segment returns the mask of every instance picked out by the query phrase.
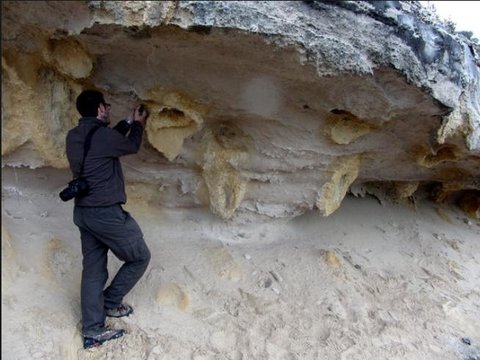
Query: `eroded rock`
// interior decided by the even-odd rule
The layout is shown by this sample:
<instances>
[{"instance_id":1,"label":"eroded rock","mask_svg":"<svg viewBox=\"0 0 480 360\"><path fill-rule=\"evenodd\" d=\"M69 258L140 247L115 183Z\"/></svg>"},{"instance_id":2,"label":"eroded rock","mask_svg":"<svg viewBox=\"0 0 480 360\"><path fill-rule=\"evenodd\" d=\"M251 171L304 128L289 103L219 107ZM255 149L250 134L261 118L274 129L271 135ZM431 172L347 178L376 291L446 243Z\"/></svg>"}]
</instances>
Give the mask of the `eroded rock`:
<instances>
[{"instance_id":1,"label":"eroded rock","mask_svg":"<svg viewBox=\"0 0 480 360\"><path fill-rule=\"evenodd\" d=\"M78 41L70 40L64 40L62 41L53 41L51 45L52 49L51 54L47 55L53 63L56 69L57 69L62 73L75 79L87 78L91 73L93 66L92 60Z\"/></svg>"},{"instance_id":2,"label":"eroded rock","mask_svg":"<svg viewBox=\"0 0 480 360\"><path fill-rule=\"evenodd\" d=\"M203 124L203 118L206 107L185 95L172 91L168 91L161 89L152 89L147 92L148 105L151 113L146 129L149 141L155 148L166 156L171 162L180 153L184 140L192 135L200 129Z\"/></svg>"},{"instance_id":3,"label":"eroded rock","mask_svg":"<svg viewBox=\"0 0 480 360\"><path fill-rule=\"evenodd\" d=\"M202 165L203 171L202 175L204 179L208 189L211 210L216 214L225 219L229 219L240 205L247 190L248 179L241 173L240 168L248 166L249 156L249 145L250 139L232 124L226 123L222 123L218 128L206 132L203 139L204 147L204 151Z\"/></svg>"},{"instance_id":4,"label":"eroded rock","mask_svg":"<svg viewBox=\"0 0 480 360\"><path fill-rule=\"evenodd\" d=\"M17 166L67 168L64 145L65 134L79 119L74 103L82 88L100 88L112 104L114 121L126 117L136 103L144 102L152 112L140 154L123 159L128 184L142 188L135 196L160 206L177 207L209 206L213 213L226 220L247 216L294 217L318 207L323 215L334 213L352 184L384 183L385 194L407 199L422 184L436 183L439 189L437 199L445 199L464 190L480 190L480 127L479 46L468 38L451 32L438 18L415 2L312 1L304 2L134 2L96 1L88 2L2 2L2 166Z\"/></svg>"},{"instance_id":5,"label":"eroded rock","mask_svg":"<svg viewBox=\"0 0 480 360\"><path fill-rule=\"evenodd\" d=\"M363 136L371 132L373 128L373 126L366 122L359 119L354 115L348 112L334 109L332 112L332 116L330 118L331 125L330 130L330 136L333 141L338 144L348 144L354 141L358 138Z\"/></svg>"},{"instance_id":6,"label":"eroded rock","mask_svg":"<svg viewBox=\"0 0 480 360\"><path fill-rule=\"evenodd\" d=\"M323 216L328 216L338 209L350 186L356 179L358 175L360 167L360 155L353 155L355 156L346 157L338 160L331 165L331 170L332 174L330 179L322 188L322 192L320 197L317 201L317 206Z\"/></svg>"}]
</instances>

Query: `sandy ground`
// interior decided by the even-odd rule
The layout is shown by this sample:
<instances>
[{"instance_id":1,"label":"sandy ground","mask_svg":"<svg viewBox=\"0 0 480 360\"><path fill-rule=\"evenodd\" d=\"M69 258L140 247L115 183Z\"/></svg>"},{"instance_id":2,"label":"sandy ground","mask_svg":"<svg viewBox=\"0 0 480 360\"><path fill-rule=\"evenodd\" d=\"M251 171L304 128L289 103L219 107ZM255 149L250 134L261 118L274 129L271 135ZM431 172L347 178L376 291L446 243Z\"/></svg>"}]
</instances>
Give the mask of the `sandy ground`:
<instances>
[{"instance_id":1,"label":"sandy ground","mask_svg":"<svg viewBox=\"0 0 480 360\"><path fill-rule=\"evenodd\" d=\"M124 320L109 321L112 326L127 328L127 335L93 350L83 350L80 329L79 291L81 271L80 235L72 222L72 204L59 201L56 193L68 179L68 173L44 170L3 169L2 180L2 359L233 359L415 359L480 359L480 222L468 218L458 209L422 201L412 205L379 204L375 199L347 197L339 210L326 219L313 212L289 221L273 221L269 223L225 223L204 209L169 209L132 203L126 206L142 227L152 253L152 260L145 275L125 300L135 307L135 313ZM111 275L120 265L113 256L110 262Z\"/></svg>"}]
</instances>

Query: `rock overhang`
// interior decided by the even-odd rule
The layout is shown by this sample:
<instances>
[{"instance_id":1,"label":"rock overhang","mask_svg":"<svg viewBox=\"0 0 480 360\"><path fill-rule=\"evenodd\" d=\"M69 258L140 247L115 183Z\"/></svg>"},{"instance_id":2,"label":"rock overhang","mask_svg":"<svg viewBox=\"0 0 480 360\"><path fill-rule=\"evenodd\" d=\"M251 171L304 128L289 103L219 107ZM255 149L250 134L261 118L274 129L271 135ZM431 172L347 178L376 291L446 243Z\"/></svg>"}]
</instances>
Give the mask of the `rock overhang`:
<instances>
[{"instance_id":1,"label":"rock overhang","mask_svg":"<svg viewBox=\"0 0 480 360\"><path fill-rule=\"evenodd\" d=\"M62 138L75 121L74 98L83 87L94 87L103 91L114 106L114 114L119 120L134 102L144 101L153 111L144 145L137 157L125 159L127 178L131 183L141 182L165 194L153 198L167 206L208 206L219 216L228 220L236 214L249 213L272 217L294 216L316 207L326 216L336 210L351 185L372 182L417 184L435 182L453 192L479 189L479 64L477 45L448 32L428 19L418 6L397 2L279 2L125 2L94 1L65 3L39 2L4 6L2 76L5 94L2 98L2 166L67 167Z\"/></svg>"}]
</instances>

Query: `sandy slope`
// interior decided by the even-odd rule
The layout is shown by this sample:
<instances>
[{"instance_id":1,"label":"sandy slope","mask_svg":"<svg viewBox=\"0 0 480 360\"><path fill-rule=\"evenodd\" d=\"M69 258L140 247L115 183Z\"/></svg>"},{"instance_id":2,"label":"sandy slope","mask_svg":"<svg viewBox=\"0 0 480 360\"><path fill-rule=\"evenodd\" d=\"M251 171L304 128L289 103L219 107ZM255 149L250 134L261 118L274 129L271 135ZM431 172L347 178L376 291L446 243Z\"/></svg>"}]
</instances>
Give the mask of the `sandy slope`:
<instances>
[{"instance_id":1,"label":"sandy slope","mask_svg":"<svg viewBox=\"0 0 480 360\"><path fill-rule=\"evenodd\" d=\"M126 207L140 223L152 252L152 261L144 277L126 300L135 307L135 314L125 320L112 321L113 326L127 328L128 335L92 351L83 351L80 333L79 287L81 270L80 244L77 230L71 220L72 204L58 201L56 193L68 176L53 172L4 169L2 181L2 359L325 359L480 359L480 222L468 219L458 210L420 201L416 206L380 204L372 198L346 198L341 209L326 219L313 213L292 220L258 224L225 223L205 210L150 208L139 203L131 203ZM112 257L111 273L120 265ZM469 338L471 345L463 343L461 338Z\"/></svg>"}]
</instances>

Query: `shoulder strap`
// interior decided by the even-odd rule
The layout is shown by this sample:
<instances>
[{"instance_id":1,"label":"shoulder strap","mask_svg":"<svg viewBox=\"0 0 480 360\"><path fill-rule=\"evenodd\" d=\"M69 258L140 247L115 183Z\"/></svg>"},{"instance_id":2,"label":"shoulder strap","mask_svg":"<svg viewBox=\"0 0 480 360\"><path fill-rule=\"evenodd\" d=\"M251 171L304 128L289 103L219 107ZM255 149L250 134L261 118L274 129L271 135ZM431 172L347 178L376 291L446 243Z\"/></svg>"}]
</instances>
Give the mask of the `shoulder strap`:
<instances>
[{"instance_id":1,"label":"shoulder strap","mask_svg":"<svg viewBox=\"0 0 480 360\"><path fill-rule=\"evenodd\" d=\"M92 135L101 127L97 126L89 130L84 144L84 152L81 169L79 176L81 176L83 172L85 160L88 152L90 150Z\"/></svg>"}]
</instances>

